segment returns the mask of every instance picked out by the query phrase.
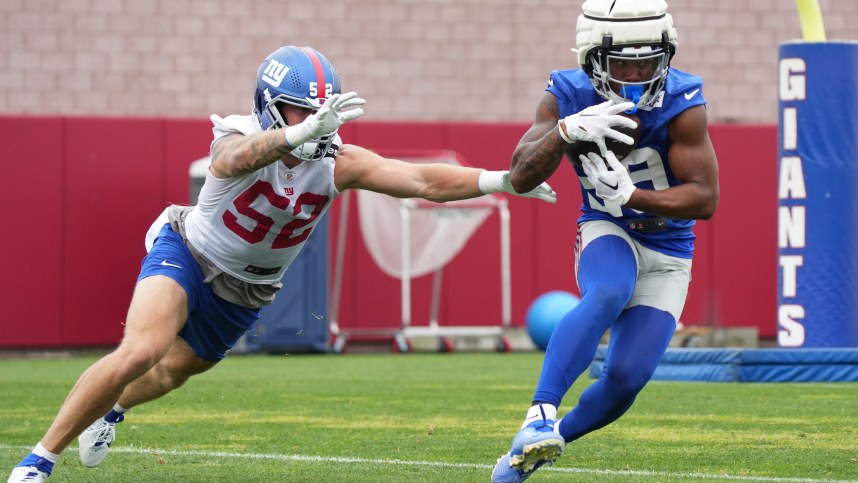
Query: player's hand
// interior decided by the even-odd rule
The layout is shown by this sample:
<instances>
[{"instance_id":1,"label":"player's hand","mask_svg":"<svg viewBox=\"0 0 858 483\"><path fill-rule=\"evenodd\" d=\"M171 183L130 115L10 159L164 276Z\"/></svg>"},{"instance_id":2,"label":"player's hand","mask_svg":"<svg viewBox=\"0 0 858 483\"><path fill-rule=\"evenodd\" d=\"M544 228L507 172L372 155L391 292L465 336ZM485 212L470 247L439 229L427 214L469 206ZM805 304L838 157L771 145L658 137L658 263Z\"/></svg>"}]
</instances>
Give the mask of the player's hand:
<instances>
[{"instance_id":1,"label":"player's hand","mask_svg":"<svg viewBox=\"0 0 858 483\"><path fill-rule=\"evenodd\" d=\"M481 192L485 194L499 192L503 192L527 198L536 198L551 203L556 203L556 193L548 184L544 182L528 192L522 193L517 193L511 184L509 171L483 171L480 175L478 181L478 185Z\"/></svg>"},{"instance_id":2,"label":"player's hand","mask_svg":"<svg viewBox=\"0 0 858 483\"><path fill-rule=\"evenodd\" d=\"M300 124L286 128L285 135L286 142L292 147L296 147L306 142L334 132L342 125L347 122L361 117L364 113L363 109L355 106L365 105L367 101L358 97L354 91L348 93L332 95L315 113L310 115Z\"/></svg>"},{"instance_id":3,"label":"player's hand","mask_svg":"<svg viewBox=\"0 0 858 483\"><path fill-rule=\"evenodd\" d=\"M600 104L589 107L575 114L570 115L558 122L558 129L561 137L570 144L580 141L589 141L594 142L598 145L603 156L608 152L605 142L605 138L611 138L632 146L635 142L633 138L616 130L613 126L621 126L634 129L638 124L627 117L620 115L621 112L629 110L635 106L632 102L624 102L616 105L611 101L607 101Z\"/></svg>"},{"instance_id":4,"label":"player's hand","mask_svg":"<svg viewBox=\"0 0 858 483\"><path fill-rule=\"evenodd\" d=\"M579 159L590 182L595 187L596 195L606 200L615 201L624 206L628 202L636 188L631 179L627 168L620 163L612 152L608 150L607 155L604 159L597 154L592 152L587 155L580 155ZM609 165L612 170L607 170Z\"/></svg>"}]
</instances>

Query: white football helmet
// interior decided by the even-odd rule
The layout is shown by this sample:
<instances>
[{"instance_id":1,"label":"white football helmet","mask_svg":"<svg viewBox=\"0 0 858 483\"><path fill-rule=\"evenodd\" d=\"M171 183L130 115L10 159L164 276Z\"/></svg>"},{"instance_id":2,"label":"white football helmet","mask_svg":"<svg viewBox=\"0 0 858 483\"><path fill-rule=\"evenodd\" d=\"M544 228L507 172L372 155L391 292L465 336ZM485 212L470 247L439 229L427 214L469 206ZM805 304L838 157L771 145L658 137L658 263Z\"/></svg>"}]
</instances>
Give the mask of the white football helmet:
<instances>
[{"instance_id":1,"label":"white football helmet","mask_svg":"<svg viewBox=\"0 0 858 483\"><path fill-rule=\"evenodd\" d=\"M671 15L667 13L667 3L663 0L588 0L582 5L583 12L578 18L576 30L577 51L579 64L589 76L597 92L603 97L616 103L631 101L638 107L651 107L664 87L668 72L670 61L678 48L677 32L674 28ZM617 76L616 70L629 62L654 68L652 75L649 79L627 80ZM611 87L611 83L616 84L616 90Z\"/></svg>"}]
</instances>

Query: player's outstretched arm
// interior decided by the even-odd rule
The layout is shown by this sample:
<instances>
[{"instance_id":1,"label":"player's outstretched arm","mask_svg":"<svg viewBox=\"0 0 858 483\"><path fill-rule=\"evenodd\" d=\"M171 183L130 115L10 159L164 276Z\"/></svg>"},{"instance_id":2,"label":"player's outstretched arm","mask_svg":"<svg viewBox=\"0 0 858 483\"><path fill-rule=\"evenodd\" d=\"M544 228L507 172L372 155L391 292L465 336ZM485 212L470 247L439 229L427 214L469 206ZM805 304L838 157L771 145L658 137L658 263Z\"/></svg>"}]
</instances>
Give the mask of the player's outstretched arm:
<instances>
[{"instance_id":1,"label":"player's outstretched arm","mask_svg":"<svg viewBox=\"0 0 858 483\"><path fill-rule=\"evenodd\" d=\"M556 201L556 195L549 185L544 183L525 193L516 193L509 181L509 173L505 171L487 171L482 169L442 164L416 164L383 157L373 152L354 145L345 145L338 153L335 168L335 184L340 191L347 189L363 189L381 193L400 198L422 198L430 201L441 202L472 198L491 193L504 192L521 196L537 198L553 203Z\"/></svg>"}]
</instances>

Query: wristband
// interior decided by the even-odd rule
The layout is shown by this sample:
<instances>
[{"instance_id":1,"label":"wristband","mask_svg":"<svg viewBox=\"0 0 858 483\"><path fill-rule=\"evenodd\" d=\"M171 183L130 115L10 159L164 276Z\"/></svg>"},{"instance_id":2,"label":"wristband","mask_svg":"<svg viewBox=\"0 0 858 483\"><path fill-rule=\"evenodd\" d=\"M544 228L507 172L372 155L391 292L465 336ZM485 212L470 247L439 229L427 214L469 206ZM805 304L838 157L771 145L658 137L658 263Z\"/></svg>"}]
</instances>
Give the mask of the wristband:
<instances>
[{"instance_id":1,"label":"wristband","mask_svg":"<svg viewBox=\"0 0 858 483\"><path fill-rule=\"evenodd\" d=\"M506 171L490 171L486 170L481 172L478 178L478 187L481 193L485 194L489 194L503 191L507 191L503 187L503 178Z\"/></svg>"},{"instance_id":2,"label":"wristband","mask_svg":"<svg viewBox=\"0 0 858 483\"><path fill-rule=\"evenodd\" d=\"M288 147L293 149L301 145L305 142L309 140L302 122L301 124L286 127L284 131L284 140Z\"/></svg>"},{"instance_id":3,"label":"wristband","mask_svg":"<svg viewBox=\"0 0 858 483\"><path fill-rule=\"evenodd\" d=\"M293 145L289 140L289 132L288 130L291 126L284 129L284 141L287 146L290 150L294 149L298 146Z\"/></svg>"},{"instance_id":4,"label":"wristband","mask_svg":"<svg viewBox=\"0 0 858 483\"><path fill-rule=\"evenodd\" d=\"M561 120L557 122L558 127L558 131L560 136L563 140L569 144L573 143L572 139L569 137L565 131L563 124L561 124Z\"/></svg>"}]
</instances>

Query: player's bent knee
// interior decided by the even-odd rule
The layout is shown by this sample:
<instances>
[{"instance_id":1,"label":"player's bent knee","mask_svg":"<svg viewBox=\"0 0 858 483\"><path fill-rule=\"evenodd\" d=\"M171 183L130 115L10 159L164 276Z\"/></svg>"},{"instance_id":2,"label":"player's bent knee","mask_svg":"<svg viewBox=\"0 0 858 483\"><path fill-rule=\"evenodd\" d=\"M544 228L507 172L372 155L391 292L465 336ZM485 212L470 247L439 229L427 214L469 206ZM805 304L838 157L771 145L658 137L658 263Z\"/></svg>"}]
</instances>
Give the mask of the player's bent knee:
<instances>
[{"instance_id":1,"label":"player's bent knee","mask_svg":"<svg viewBox=\"0 0 858 483\"><path fill-rule=\"evenodd\" d=\"M159 364L157 367L159 374L159 379L161 384L170 391L180 388L194 375L204 372L207 368L204 369L193 366L172 366Z\"/></svg>"},{"instance_id":2,"label":"player's bent knee","mask_svg":"<svg viewBox=\"0 0 858 483\"><path fill-rule=\"evenodd\" d=\"M168 369L160 364L156 364L152 369L149 374L151 374L153 383L158 385L162 389L164 393L169 392L182 386L187 381L188 377L183 377L172 372Z\"/></svg>"},{"instance_id":3,"label":"player's bent knee","mask_svg":"<svg viewBox=\"0 0 858 483\"><path fill-rule=\"evenodd\" d=\"M600 307L609 308L618 313L625 307L633 294L634 287L623 284L612 283L610 280L603 283L595 283L588 287L587 296L595 298Z\"/></svg>"},{"instance_id":4,"label":"player's bent knee","mask_svg":"<svg viewBox=\"0 0 858 483\"><path fill-rule=\"evenodd\" d=\"M167 374L164 379L164 384L168 389L173 390L178 388L184 385L190 377L191 375Z\"/></svg>"},{"instance_id":5,"label":"player's bent knee","mask_svg":"<svg viewBox=\"0 0 858 483\"><path fill-rule=\"evenodd\" d=\"M639 366L630 368L614 368L615 370L606 371L606 382L613 393L620 397L629 398L636 396L644 387L652 377L653 372L647 368Z\"/></svg>"},{"instance_id":6,"label":"player's bent knee","mask_svg":"<svg viewBox=\"0 0 858 483\"><path fill-rule=\"evenodd\" d=\"M175 352L173 352L159 362L156 367L163 384L171 390L181 387L193 376L206 371L215 365L215 362L206 361L190 356L186 354L182 357L177 357Z\"/></svg>"}]
</instances>

